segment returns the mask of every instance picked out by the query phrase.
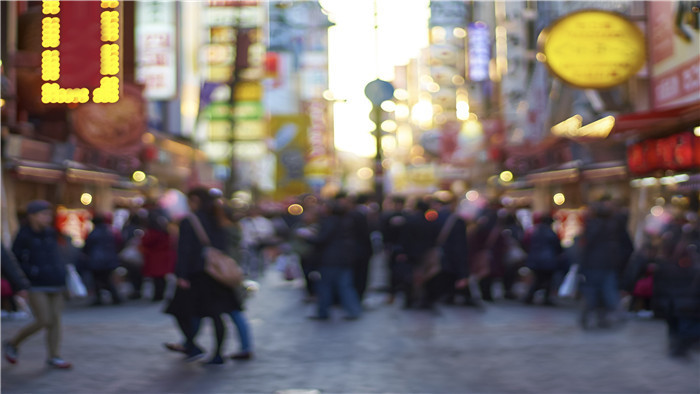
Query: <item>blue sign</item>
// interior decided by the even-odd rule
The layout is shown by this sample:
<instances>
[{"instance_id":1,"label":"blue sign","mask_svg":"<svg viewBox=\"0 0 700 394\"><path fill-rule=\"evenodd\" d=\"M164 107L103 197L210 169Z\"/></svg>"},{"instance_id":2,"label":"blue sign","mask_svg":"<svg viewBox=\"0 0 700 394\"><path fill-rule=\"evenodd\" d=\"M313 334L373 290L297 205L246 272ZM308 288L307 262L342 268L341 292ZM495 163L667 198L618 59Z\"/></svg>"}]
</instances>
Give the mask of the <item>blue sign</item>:
<instances>
[{"instance_id":1,"label":"blue sign","mask_svg":"<svg viewBox=\"0 0 700 394\"><path fill-rule=\"evenodd\" d=\"M366 85L364 92L367 98L371 101L374 106L378 106L383 102L389 100L393 98L394 88L392 84L386 81L378 79L370 82Z\"/></svg>"},{"instance_id":2,"label":"blue sign","mask_svg":"<svg viewBox=\"0 0 700 394\"><path fill-rule=\"evenodd\" d=\"M468 29L468 54L469 80L474 81L484 81L488 79L489 75L489 68L491 43L488 25L482 22L470 23Z\"/></svg>"}]
</instances>

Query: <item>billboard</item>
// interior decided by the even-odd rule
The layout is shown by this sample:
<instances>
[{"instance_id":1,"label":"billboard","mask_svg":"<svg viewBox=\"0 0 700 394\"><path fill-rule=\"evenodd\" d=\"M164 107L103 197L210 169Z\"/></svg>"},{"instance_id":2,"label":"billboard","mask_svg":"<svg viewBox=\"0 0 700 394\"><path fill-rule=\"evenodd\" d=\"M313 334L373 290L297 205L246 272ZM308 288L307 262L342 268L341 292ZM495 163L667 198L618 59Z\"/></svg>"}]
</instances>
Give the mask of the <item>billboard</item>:
<instances>
[{"instance_id":1,"label":"billboard","mask_svg":"<svg viewBox=\"0 0 700 394\"><path fill-rule=\"evenodd\" d=\"M693 2L685 1L654 1L648 3L650 63L651 75L652 105L654 109L677 106L700 101L700 32L697 11L693 12Z\"/></svg>"}]
</instances>

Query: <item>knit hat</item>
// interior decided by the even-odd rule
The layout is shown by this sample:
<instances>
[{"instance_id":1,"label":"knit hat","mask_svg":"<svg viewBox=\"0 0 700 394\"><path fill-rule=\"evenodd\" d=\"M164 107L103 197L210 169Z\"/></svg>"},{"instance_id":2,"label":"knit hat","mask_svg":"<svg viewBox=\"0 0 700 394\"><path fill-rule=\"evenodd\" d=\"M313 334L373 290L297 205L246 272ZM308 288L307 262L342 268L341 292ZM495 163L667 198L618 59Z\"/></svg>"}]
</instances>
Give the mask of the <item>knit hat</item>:
<instances>
[{"instance_id":1,"label":"knit hat","mask_svg":"<svg viewBox=\"0 0 700 394\"><path fill-rule=\"evenodd\" d=\"M42 200L32 200L27 204L26 209L26 214L30 215L44 210L51 209L51 205L48 201Z\"/></svg>"}]
</instances>

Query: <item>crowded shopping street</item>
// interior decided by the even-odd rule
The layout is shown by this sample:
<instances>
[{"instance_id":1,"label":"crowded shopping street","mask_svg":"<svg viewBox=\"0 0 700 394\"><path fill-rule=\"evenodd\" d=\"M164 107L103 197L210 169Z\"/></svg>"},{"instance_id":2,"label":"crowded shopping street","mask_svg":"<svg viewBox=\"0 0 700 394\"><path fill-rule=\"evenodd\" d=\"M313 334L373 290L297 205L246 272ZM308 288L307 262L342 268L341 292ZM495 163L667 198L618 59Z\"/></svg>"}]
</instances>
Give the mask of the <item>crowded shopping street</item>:
<instances>
[{"instance_id":1,"label":"crowded shopping street","mask_svg":"<svg viewBox=\"0 0 700 394\"><path fill-rule=\"evenodd\" d=\"M700 394L700 1L432 0L90 0L0 0L0 105L1 387L2 393L272 393L276 394L377 393L659 393Z\"/></svg>"}]
</instances>

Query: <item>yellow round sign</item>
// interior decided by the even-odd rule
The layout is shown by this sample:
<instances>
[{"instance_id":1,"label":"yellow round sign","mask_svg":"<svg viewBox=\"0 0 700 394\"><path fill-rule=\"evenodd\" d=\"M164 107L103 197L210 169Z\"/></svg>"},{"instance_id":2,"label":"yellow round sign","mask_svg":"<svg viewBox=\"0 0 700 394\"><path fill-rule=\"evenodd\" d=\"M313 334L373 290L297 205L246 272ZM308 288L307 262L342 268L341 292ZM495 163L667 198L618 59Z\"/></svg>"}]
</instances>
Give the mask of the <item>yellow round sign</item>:
<instances>
[{"instance_id":1,"label":"yellow round sign","mask_svg":"<svg viewBox=\"0 0 700 394\"><path fill-rule=\"evenodd\" d=\"M583 10L571 14L555 22L541 33L538 39L541 51L538 55L538 59L546 63L553 74L572 85L580 88L605 89L621 84L639 71L646 61L644 35L636 25L620 14L601 10Z\"/></svg>"}]
</instances>

